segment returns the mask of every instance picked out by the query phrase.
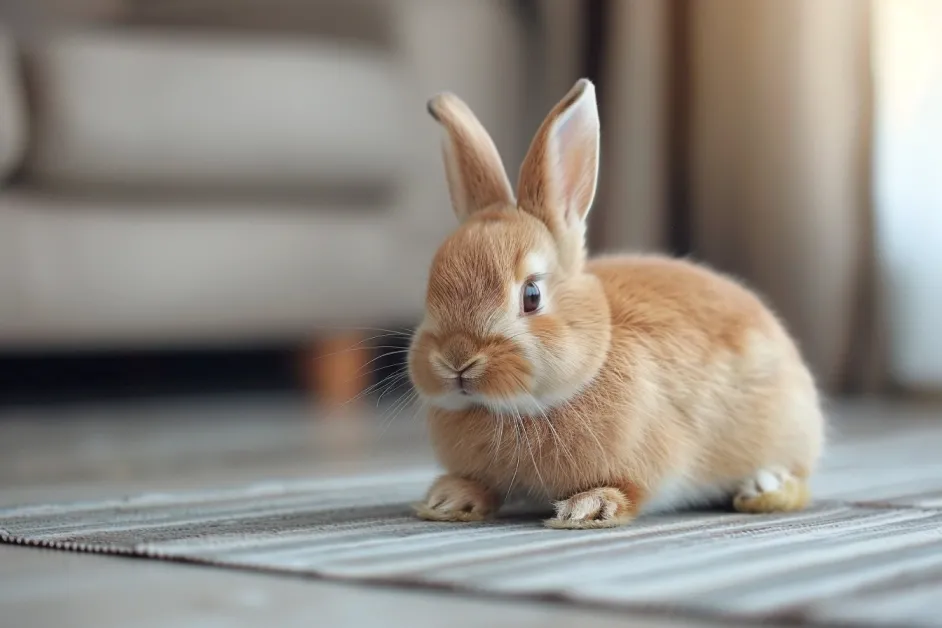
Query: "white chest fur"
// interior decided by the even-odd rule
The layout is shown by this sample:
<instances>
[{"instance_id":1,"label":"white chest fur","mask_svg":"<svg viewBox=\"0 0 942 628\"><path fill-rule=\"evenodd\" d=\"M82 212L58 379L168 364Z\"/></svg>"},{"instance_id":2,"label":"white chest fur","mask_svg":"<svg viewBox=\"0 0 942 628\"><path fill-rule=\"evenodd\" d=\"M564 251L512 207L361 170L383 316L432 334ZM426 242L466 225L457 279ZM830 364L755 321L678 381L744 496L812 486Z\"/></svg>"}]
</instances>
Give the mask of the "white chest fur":
<instances>
[{"instance_id":1,"label":"white chest fur","mask_svg":"<svg viewBox=\"0 0 942 628\"><path fill-rule=\"evenodd\" d=\"M643 514L661 513L693 508L719 506L730 502L736 487L735 482L728 485L706 484L685 476L678 475L666 478L643 506L641 512Z\"/></svg>"}]
</instances>

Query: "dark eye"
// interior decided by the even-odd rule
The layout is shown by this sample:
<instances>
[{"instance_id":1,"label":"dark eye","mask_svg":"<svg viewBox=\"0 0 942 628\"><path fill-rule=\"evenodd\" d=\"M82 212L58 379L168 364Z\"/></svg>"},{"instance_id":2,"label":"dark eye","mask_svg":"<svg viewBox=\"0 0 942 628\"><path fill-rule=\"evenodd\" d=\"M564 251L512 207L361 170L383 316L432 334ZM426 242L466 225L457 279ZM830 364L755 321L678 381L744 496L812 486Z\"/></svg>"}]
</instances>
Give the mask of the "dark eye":
<instances>
[{"instance_id":1,"label":"dark eye","mask_svg":"<svg viewBox=\"0 0 942 628\"><path fill-rule=\"evenodd\" d=\"M523 295L522 300L524 313L532 313L539 309L541 300L541 293L536 283L532 281L528 281L523 288Z\"/></svg>"}]
</instances>

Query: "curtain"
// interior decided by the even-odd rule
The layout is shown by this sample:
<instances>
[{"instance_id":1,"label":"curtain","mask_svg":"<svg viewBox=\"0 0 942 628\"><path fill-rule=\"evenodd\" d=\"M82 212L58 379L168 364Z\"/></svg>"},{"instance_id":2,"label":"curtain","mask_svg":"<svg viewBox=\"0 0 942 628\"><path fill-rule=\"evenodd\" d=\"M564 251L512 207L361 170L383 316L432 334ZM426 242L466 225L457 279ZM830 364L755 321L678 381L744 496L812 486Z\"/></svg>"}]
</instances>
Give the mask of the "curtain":
<instances>
[{"instance_id":1,"label":"curtain","mask_svg":"<svg viewBox=\"0 0 942 628\"><path fill-rule=\"evenodd\" d=\"M942 3L937 0L877 0L874 4L873 37L873 71L875 87L874 198L878 276L886 309L889 343L887 365L895 383L910 392L937 391L942 387L942 335L937 331L942 319L942 46L939 41L942 30Z\"/></svg>"},{"instance_id":2,"label":"curtain","mask_svg":"<svg viewBox=\"0 0 942 628\"><path fill-rule=\"evenodd\" d=\"M874 392L884 390L891 379L884 363L885 323L876 283L877 267L871 188L872 81L871 76L871 5L861 0L591 0L583 4L581 19L555 20L584 33L578 70L597 82L602 130L602 173L590 237L594 250L664 250L696 258L745 280L773 305L795 336L824 389L833 392ZM547 15L566 13L568 2L545 1Z\"/></svg>"},{"instance_id":3,"label":"curtain","mask_svg":"<svg viewBox=\"0 0 942 628\"><path fill-rule=\"evenodd\" d=\"M24 99L21 89L17 54L13 38L1 22L0 24L0 187L15 173L26 147L28 121Z\"/></svg>"},{"instance_id":4,"label":"curtain","mask_svg":"<svg viewBox=\"0 0 942 628\"><path fill-rule=\"evenodd\" d=\"M868 43L868 4L859 0L790 0L786 2L743 0L713 0L689 3L690 68L689 113L690 222L693 253L739 275L766 295L796 334L804 352L826 389L846 388L860 379L861 360L873 353L872 340L878 331L873 327L872 270L868 258L871 245L868 148L871 124Z\"/></svg>"}]
</instances>

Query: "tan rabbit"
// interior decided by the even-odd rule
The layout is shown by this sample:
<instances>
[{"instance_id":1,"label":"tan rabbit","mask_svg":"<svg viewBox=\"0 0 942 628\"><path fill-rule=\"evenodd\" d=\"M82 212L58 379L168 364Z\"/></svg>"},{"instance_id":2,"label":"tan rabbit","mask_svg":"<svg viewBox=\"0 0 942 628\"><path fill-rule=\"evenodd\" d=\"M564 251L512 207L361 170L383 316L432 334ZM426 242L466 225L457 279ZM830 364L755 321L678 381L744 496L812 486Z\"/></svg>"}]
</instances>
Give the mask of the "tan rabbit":
<instances>
[{"instance_id":1,"label":"tan rabbit","mask_svg":"<svg viewBox=\"0 0 942 628\"><path fill-rule=\"evenodd\" d=\"M694 263L657 256L615 256L586 260L585 221L596 191L599 148L599 123L594 86L584 78L554 107L538 131L522 166L516 200L493 142L469 108L453 94L443 94L429 101L429 112L445 128L444 158L452 203L461 225L441 246L433 260L427 292L426 313L410 348L408 373L429 408L430 433L437 457L448 473L434 483L417 514L438 521L476 521L493 516L514 487L554 503L556 516L545 523L553 528L595 528L622 525L642 513L731 502L738 511L760 513L803 509L809 499L805 481L816 466L823 444L824 422L815 383L790 335L760 299L733 280Z\"/></svg>"}]
</instances>

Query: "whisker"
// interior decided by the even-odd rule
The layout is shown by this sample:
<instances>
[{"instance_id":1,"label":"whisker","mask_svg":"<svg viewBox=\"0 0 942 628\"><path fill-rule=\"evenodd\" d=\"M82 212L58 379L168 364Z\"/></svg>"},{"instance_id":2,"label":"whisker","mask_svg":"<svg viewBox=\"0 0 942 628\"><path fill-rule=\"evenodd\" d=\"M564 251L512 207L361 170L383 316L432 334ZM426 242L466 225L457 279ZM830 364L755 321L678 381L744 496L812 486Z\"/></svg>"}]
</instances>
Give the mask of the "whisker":
<instances>
[{"instance_id":1,"label":"whisker","mask_svg":"<svg viewBox=\"0 0 942 628\"><path fill-rule=\"evenodd\" d=\"M348 405L357 401L370 394L390 381L390 379L395 377L400 374L395 372L386 376L378 382L366 387L353 397L340 405L338 409L343 409Z\"/></svg>"},{"instance_id":2,"label":"whisker","mask_svg":"<svg viewBox=\"0 0 942 628\"><path fill-rule=\"evenodd\" d=\"M374 375L388 369L397 369L402 367L403 365L399 363L394 364L389 364L376 367L372 369L361 374L361 376L365 377L369 376ZM402 372L406 372L405 368Z\"/></svg>"},{"instance_id":3,"label":"whisker","mask_svg":"<svg viewBox=\"0 0 942 628\"><path fill-rule=\"evenodd\" d=\"M489 452L489 456L490 460L485 469L485 474L491 469L499 458L501 441L503 430L503 415L496 412L488 412L496 425L491 428L491 438L492 446ZM496 440L494 437L496 434Z\"/></svg>"},{"instance_id":4,"label":"whisker","mask_svg":"<svg viewBox=\"0 0 942 628\"><path fill-rule=\"evenodd\" d=\"M497 436L496 443L492 457L493 459L497 459L500 455L502 441L502 437L504 429L504 421L503 416L499 414L495 414L495 418L497 419L497 425L495 429Z\"/></svg>"},{"instance_id":5,"label":"whisker","mask_svg":"<svg viewBox=\"0 0 942 628\"><path fill-rule=\"evenodd\" d=\"M397 345L381 345L357 346L362 344L362 341L349 347L335 351L317 354L311 358L311 361L317 362L325 358L339 355L350 352L359 351L371 351L377 349L395 349L403 351L408 351L408 349Z\"/></svg>"},{"instance_id":6,"label":"whisker","mask_svg":"<svg viewBox=\"0 0 942 628\"><path fill-rule=\"evenodd\" d=\"M408 373L400 373L388 384L384 388L381 392L377 400L377 407L381 404L383 398L393 390L400 384L408 377Z\"/></svg>"},{"instance_id":7,"label":"whisker","mask_svg":"<svg viewBox=\"0 0 942 628\"><path fill-rule=\"evenodd\" d=\"M564 452L572 468L576 466L574 457L568 445L565 444L563 440L559 435L552 421L548 416L538 400L529 392L527 393L541 414L552 435L557 445L557 466L558 464L558 455L560 451Z\"/></svg>"},{"instance_id":8,"label":"whisker","mask_svg":"<svg viewBox=\"0 0 942 628\"><path fill-rule=\"evenodd\" d=\"M361 373L362 369L377 361L394 355L398 355L409 352L409 349L404 349L398 348L397 350L384 353L370 360L361 366L358 370L356 374L358 377Z\"/></svg>"},{"instance_id":9,"label":"whisker","mask_svg":"<svg viewBox=\"0 0 942 628\"><path fill-rule=\"evenodd\" d=\"M545 482L539 469L530 439L526 427L524 420L515 408L514 412L520 420L523 433L534 467L534 469L541 484L543 486L544 492L548 492Z\"/></svg>"},{"instance_id":10,"label":"whisker","mask_svg":"<svg viewBox=\"0 0 942 628\"><path fill-rule=\"evenodd\" d=\"M402 412L406 408L413 404L418 397L418 393L414 391L403 396L406 401L398 405L398 409L388 420L384 420L384 424L380 434L380 439L385 435L389 428L395 420Z\"/></svg>"},{"instance_id":11,"label":"whisker","mask_svg":"<svg viewBox=\"0 0 942 628\"><path fill-rule=\"evenodd\" d=\"M360 331L373 332L381 332L386 335L407 336L411 336L413 332L406 328L397 330L385 328L365 326L335 327L326 326L322 327L315 326L312 331L334 334L346 332Z\"/></svg>"},{"instance_id":12,"label":"whisker","mask_svg":"<svg viewBox=\"0 0 942 628\"><path fill-rule=\"evenodd\" d=\"M578 419L588 434L591 435L595 442L601 456L604 458L606 451L604 447L595 432L591 429L591 425L588 421L572 404L570 400L566 400L565 403L569 410L568 414Z\"/></svg>"},{"instance_id":13,"label":"whisker","mask_svg":"<svg viewBox=\"0 0 942 628\"><path fill-rule=\"evenodd\" d=\"M520 446L520 441L519 428L516 417L512 417L514 420L513 424L514 428L515 443L514 452L515 464L514 469L504 500L505 502L510 496L519 470L520 458L519 452Z\"/></svg>"},{"instance_id":14,"label":"whisker","mask_svg":"<svg viewBox=\"0 0 942 628\"><path fill-rule=\"evenodd\" d=\"M394 402L391 407L386 413L382 420L382 425L386 426L387 422L391 422L398 413L400 411L414 398L415 392L413 391L406 391Z\"/></svg>"}]
</instances>

